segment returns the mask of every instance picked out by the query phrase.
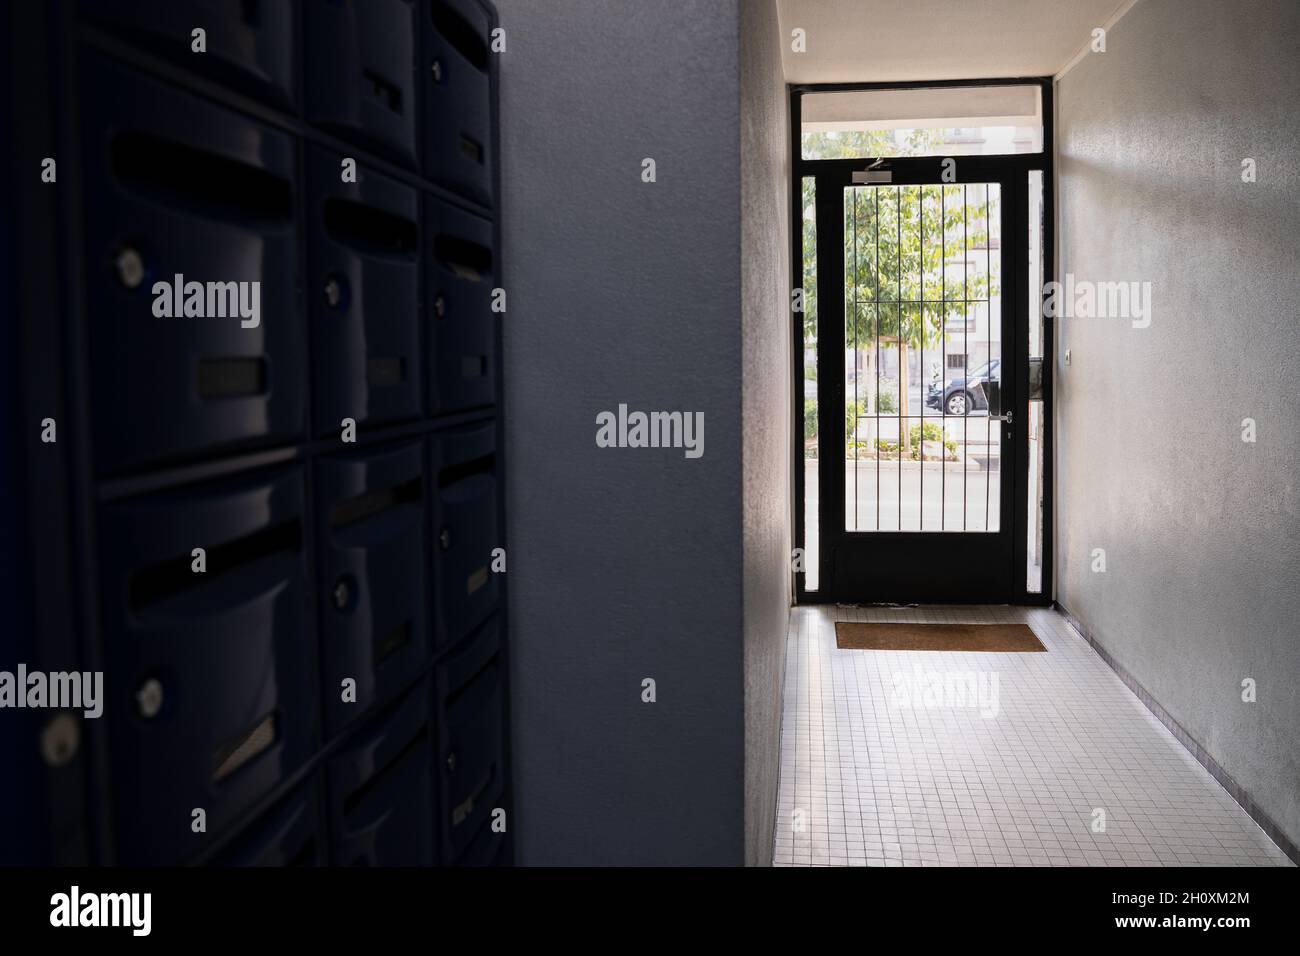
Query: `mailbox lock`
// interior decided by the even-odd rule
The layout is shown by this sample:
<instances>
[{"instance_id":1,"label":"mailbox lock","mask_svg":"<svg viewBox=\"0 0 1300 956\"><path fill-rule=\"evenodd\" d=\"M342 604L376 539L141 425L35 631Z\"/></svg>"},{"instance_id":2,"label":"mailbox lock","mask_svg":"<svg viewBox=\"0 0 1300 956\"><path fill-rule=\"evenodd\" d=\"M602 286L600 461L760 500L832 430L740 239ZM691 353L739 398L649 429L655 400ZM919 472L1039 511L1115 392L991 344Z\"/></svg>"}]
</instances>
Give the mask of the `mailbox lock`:
<instances>
[{"instance_id":1,"label":"mailbox lock","mask_svg":"<svg viewBox=\"0 0 1300 956\"><path fill-rule=\"evenodd\" d=\"M440 60L435 59L432 64L431 69L432 75L435 83L441 83L443 78L443 68Z\"/></svg>"},{"instance_id":2,"label":"mailbox lock","mask_svg":"<svg viewBox=\"0 0 1300 956\"><path fill-rule=\"evenodd\" d=\"M449 772L454 772L457 764L457 760L455 752L452 752L447 755L446 762L447 768Z\"/></svg>"},{"instance_id":3,"label":"mailbox lock","mask_svg":"<svg viewBox=\"0 0 1300 956\"><path fill-rule=\"evenodd\" d=\"M452 541L452 536L449 528L445 527L441 531L439 537L439 542L442 549L446 550L450 548Z\"/></svg>"},{"instance_id":4,"label":"mailbox lock","mask_svg":"<svg viewBox=\"0 0 1300 956\"><path fill-rule=\"evenodd\" d=\"M324 288L324 295L327 306L332 309L337 309L341 306L343 299L343 287L338 277L332 275L327 278Z\"/></svg>"},{"instance_id":5,"label":"mailbox lock","mask_svg":"<svg viewBox=\"0 0 1300 956\"><path fill-rule=\"evenodd\" d=\"M338 611L342 612L350 609L353 603L354 589L354 580L348 574L338 579L332 591L332 596L334 605Z\"/></svg>"},{"instance_id":6,"label":"mailbox lock","mask_svg":"<svg viewBox=\"0 0 1300 956\"><path fill-rule=\"evenodd\" d=\"M161 711L164 697L162 685L156 678L149 678L141 684L135 695L139 715L147 719L152 719Z\"/></svg>"},{"instance_id":7,"label":"mailbox lock","mask_svg":"<svg viewBox=\"0 0 1300 956\"><path fill-rule=\"evenodd\" d=\"M75 717L65 712L56 715L49 721L41 732L40 745L42 756L46 764L52 767L65 766L75 755L79 745L79 725Z\"/></svg>"},{"instance_id":8,"label":"mailbox lock","mask_svg":"<svg viewBox=\"0 0 1300 956\"><path fill-rule=\"evenodd\" d=\"M145 268L143 259L138 250L129 246L124 246L119 250L114 259L114 265L119 282L126 288L132 290L137 288L143 283L145 276Z\"/></svg>"},{"instance_id":9,"label":"mailbox lock","mask_svg":"<svg viewBox=\"0 0 1300 956\"><path fill-rule=\"evenodd\" d=\"M440 292L436 297L434 303L434 309L435 313L438 318L443 318L446 313L446 302L444 297Z\"/></svg>"}]
</instances>

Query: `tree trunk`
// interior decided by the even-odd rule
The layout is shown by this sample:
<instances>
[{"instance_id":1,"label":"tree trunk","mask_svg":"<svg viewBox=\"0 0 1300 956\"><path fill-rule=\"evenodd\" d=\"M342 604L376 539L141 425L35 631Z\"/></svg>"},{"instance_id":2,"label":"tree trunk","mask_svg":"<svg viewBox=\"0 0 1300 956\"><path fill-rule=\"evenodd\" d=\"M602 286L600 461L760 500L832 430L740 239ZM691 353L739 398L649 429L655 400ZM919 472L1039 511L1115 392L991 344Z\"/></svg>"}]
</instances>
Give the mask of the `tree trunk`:
<instances>
[{"instance_id":1,"label":"tree trunk","mask_svg":"<svg viewBox=\"0 0 1300 956\"><path fill-rule=\"evenodd\" d=\"M906 341L899 340L899 406L900 424L900 456L906 457L910 456L910 429L907 417L909 410L908 404L909 389L908 348ZM921 435L922 442L925 437Z\"/></svg>"},{"instance_id":2,"label":"tree trunk","mask_svg":"<svg viewBox=\"0 0 1300 956\"><path fill-rule=\"evenodd\" d=\"M877 454L877 436L874 416L878 410L878 397L876 391L876 377L873 351L865 351L861 353L865 360L862 367L858 372L859 380L865 379L866 396L865 409L872 417L866 419L867 444L871 455Z\"/></svg>"}]
</instances>

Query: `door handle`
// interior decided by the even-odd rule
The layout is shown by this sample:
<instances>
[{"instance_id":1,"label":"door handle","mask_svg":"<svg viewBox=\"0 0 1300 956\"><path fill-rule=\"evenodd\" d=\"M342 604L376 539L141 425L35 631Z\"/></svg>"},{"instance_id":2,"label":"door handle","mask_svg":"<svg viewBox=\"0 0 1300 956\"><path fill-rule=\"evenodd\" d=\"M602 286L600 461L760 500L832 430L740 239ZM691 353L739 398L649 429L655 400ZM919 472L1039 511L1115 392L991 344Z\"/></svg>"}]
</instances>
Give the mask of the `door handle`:
<instances>
[{"instance_id":1,"label":"door handle","mask_svg":"<svg viewBox=\"0 0 1300 956\"><path fill-rule=\"evenodd\" d=\"M990 416L990 419L1007 423L1012 423L1013 419L1013 412L1009 412L1005 414Z\"/></svg>"}]
</instances>

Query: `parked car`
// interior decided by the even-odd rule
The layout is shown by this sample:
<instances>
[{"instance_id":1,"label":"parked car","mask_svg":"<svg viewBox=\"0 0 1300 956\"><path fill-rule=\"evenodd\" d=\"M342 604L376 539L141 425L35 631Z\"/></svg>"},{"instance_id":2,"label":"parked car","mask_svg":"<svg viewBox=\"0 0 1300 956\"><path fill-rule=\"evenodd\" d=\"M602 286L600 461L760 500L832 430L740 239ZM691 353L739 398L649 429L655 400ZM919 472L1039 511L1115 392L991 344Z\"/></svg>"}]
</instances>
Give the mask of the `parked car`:
<instances>
[{"instance_id":1,"label":"parked car","mask_svg":"<svg viewBox=\"0 0 1300 956\"><path fill-rule=\"evenodd\" d=\"M975 411L988 411L986 387L991 379L995 384L1000 383L1000 360L995 359L978 367L968 376L953 378L944 385L938 382L930 383L925 400L927 406L942 411L945 415L963 416Z\"/></svg>"}]
</instances>

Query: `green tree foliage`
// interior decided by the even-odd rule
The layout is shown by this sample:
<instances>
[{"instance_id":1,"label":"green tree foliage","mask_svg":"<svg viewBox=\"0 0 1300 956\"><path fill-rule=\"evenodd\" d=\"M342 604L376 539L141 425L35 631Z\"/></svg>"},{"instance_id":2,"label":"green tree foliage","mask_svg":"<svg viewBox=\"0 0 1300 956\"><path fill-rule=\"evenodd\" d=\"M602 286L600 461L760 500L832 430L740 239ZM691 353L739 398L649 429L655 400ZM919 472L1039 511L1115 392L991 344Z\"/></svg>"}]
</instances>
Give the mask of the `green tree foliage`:
<instances>
[{"instance_id":1,"label":"green tree foliage","mask_svg":"<svg viewBox=\"0 0 1300 956\"><path fill-rule=\"evenodd\" d=\"M990 223L1000 221L1000 191L983 184L946 184L857 186L843 190L843 229L845 276L845 343L848 348L877 355L871 364L879 365L878 346L897 347L899 354L901 404L909 393L908 352L913 349L940 350L945 329L950 323L962 328L976 307L965 301L991 298L1000 291L989 283L995 258L990 247ZM847 132L805 133L802 154L814 159L860 158L866 167L875 157L943 155L943 135L941 130L912 130L905 133L870 130ZM817 340L816 197L811 177L802 183L803 278L805 347L811 348ZM903 433L904 450L911 451L912 435Z\"/></svg>"},{"instance_id":2,"label":"green tree foliage","mask_svg":"<svg viewBox=\"0 0 1300 956\"><path fill-rule=\"evenodd\" d=\"M815 348L817 336L817 310L815 194L814 181L812 177L805 177L802 186L802 202L803 210L801 218L802 229L804 312L804 343L806 348Z\"/></svg>"},{"instance_id":3,"label":"green tree foliage","mask_svg":"<svg viewBox=\"0 0 1300 956\"><path fill-rule=\"evenodd\" d=\"M965 321L963 301L988 297L988 269L967 266L968 255L990 259L987 212L997 215L998 194L983 185L951 185L855 187L845 192L845 225L846 337L849 347L872 348L876 339L900 341L911 348L938 348L945 323Z\"/></svg>"},{"instance_id":4,"label":"green tree foliage","mask_svg":"<svg viewBox=\"0 0 1300 956\"><path fill-rule=\"evenodd\" d=\"M988 221L999 216L998 191L956 183L947 185L856 187L844 191L844 224L846 296L846 342L873 348L877 332L884 341L900 339L911 348L937 347L944 323L963 320L961 299L981 299L988 295L987 273L963 270L966 253L986 250L989 236ZM803 137L803 155L822 159L864 158L864 168L874 156L886 155L941 155L943 143L940 130L910 130L899 144L890 130L869 130L833 133L806 133ZM815 193L811 176L802 182L805 344L811 346L816 340L817 307ZM924 278L924 300L944 304L923 308L918 305Z\"/></svg>"}]
</instances>

